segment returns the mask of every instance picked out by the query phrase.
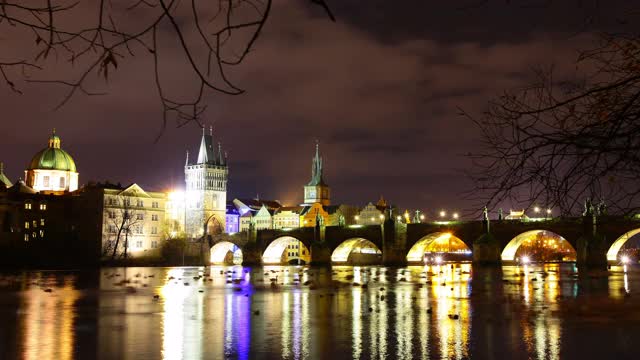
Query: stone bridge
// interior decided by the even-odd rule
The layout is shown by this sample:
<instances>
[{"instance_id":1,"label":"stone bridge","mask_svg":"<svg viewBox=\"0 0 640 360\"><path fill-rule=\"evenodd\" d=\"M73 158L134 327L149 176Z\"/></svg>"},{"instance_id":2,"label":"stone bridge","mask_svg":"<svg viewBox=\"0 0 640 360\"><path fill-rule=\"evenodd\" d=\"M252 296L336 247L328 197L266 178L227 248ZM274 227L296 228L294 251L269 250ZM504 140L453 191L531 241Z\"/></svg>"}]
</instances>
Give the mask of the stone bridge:
<instances>
[{"instance_id":1,"label":"stone bridge","mask_svg":"<svg viewBox=\"0 0 640 360\"><path fill-rule=\"evenodd\" d=\"M548 220L523 222L510 220L439 222L408 224L387 220L383 225L363 226L324 226L301 228L286 230L265 230L244 232L233 235L224 234L214 237L212 242L214 246L223 242L231 243L241 250L244 264L261 264L263 253L276 241L290 237L301 242L310 251L310 262L314 264L326 264L331 262L331 254L344 242L351 239L365 240L376 246L382 253L381 263L388 265L403 265L407 263L407 256L411 250L420 254L423 245L443 234L459 239L472 251L474 263L499 263L504 253L515 253L522 241L521 235L531 231L547 231L558 235L569 242L576 251L578 264L600 265L616 261L617 252L627 239L640 232L640 221L632 218L624 217L602 216L596 218L591 216L575 218L557 218Z\"/></svg>"}]
</instances>

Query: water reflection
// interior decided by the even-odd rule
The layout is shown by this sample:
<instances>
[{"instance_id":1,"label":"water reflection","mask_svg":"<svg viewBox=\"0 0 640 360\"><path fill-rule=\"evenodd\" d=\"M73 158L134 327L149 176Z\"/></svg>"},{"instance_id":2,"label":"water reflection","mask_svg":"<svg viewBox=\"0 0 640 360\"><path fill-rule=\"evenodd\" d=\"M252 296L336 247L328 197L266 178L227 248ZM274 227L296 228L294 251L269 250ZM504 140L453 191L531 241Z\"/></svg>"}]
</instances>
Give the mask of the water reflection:
<instances>
[{"instance_id":1,"label":"water reflection","mask_svg":"<svg viewBox=\"0 0 640 360\"><path fill-rule=\"evenodd\" d=\"M74 276L65 276L60 279L37 276L31 279L31 286L22 294L23 324L24 328L23 337L24 341L23 345L22 358L31 360L54 359L64 360L73 358L75 335L74 322L76 315L73 305L80 295L73 287ZM55 292L50 288L55 286Z\"/></svg>"},{"instance_id":2,"label":"water reflection","mask_svg":"<svg viewBox=\"0 0 640 360\"><path fill-rule=\"evenodd\" d=\"M299 266L276 266L252 269L241 267L105 269L92 280L82 283L80 274L53 275L39 272L0 276L0 321L6 324L0 332L0 349L7 349L3 358L48 359L95 358L106 359L140 359L276 358L295 359L322 358L410 358L429 359L500 358L507 354L512 358L557 359L567 354L589 356L603 353L604 349L581 340L585 327L605 343L611 344L610 353L621 343L611 329L630 325L624 320L640 312L640 301L632 295L640 280L638 269L631 267L613 267L607 271L583 273L571 264L531 264L487 269L475 268L463 263L396 268L376 267L350 267L314 268ZM15 329L15 337L6 336L6 328ZM588 328L592 317L598 325ZM607 311L618 317L610 321Z\"/></svg>"}]
</instances>

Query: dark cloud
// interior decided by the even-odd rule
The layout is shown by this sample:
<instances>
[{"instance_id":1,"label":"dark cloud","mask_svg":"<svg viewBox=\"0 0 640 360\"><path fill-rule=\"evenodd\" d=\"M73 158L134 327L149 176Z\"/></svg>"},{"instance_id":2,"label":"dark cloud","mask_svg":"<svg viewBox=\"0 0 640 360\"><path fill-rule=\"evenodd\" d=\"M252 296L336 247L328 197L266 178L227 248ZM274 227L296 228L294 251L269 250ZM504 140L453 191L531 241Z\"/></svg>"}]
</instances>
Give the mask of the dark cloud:
<instances>
[{"instance_id":1,"label":"dark cloud","mask_svg":"<svg viewBox=\"0 0 640 360\"><path fill-rule=\"evenodd\" d=\"M232 196L273 198L294 204L302 201L302 187L308 181L315 140L319 140L325 161L326 178L333 189L334 201L361 205L376 200L381 193L398 206L431 209L444 207L463 208L470 205L460 194L471 185L461 174L471 163L462 155L474 149L478 140L475 126L458 114L460 108L479 114L487 100L506 89L523 85L534 65L554 63L561 73L572 71L577 49L591 44L590 36L571 33L568 25L585 19L581 9L572 12L566 2L553 2L547 9L528 9L517 6L491 4L477 9L466 9L425 1L348 0L331 2L339 22L331 24L318 8L297 0L277 1L270 21L248 60L229 75L235 83L248 91L237 97L209 94L204 122L214 123L216 139L222 142L230 157L230 189ZM33 154L45 145L50 129L56 126L66 148L76 159L82 181L107 179L124 183L135 182L157 190L182 185L185 151L196 152L201 131L194 123L177 129L171 125L155 143L161 124L160 106L148 64L138 57L122 63L107 85L95 78L96 89L109 89L109 95L96 97L78 96L59 111L51 111L63 96L60 87L26 84L21 97L0 84L0 158L12 179L19 177ZM185 95L191 91L191 79L179 65L182 59L174 44L168 43L164 49L163 68L168 69L164 81L174 94ZM70 70L58 63L47 76ZM618 5L605 17L609 19L619 12Z\"/></svg>"}]
</instances>

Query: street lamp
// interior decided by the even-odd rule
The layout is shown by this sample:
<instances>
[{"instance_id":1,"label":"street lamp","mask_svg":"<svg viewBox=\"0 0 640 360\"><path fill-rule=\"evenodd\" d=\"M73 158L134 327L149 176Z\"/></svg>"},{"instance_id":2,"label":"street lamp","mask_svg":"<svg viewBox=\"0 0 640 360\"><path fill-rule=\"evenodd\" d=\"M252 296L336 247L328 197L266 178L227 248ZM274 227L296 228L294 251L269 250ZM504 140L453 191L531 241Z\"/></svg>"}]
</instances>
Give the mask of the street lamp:
<instances>
[{"instance_id":1,"label":"street lamp","mask_svg":"<svg viewBox=\"0 0 640 360\"><path fill-rule=\"evenodd\" d=\"M540 211L540 209L537 205L535 208L534 206L534 211L535 213L539 213Z\"/></svg>"},{"instance_id":2,"label":"street lamp","mask_svg":"<svg viewBox=\"0 0 640 360\"><path fill-rule=\"evenodd\" d=\"M459 214L457 213L453 213L453 215L452 215L455 220L457 220L459 218Z\"/></svg>"},{"instance_id":3,"label":"street lamp","mask_svg":"<svg viewBox=\"0 0 640 360\"><path fill-rule=\"evenodd\" d=\"M420 216L420 220L424 220L425 218L424 214L421 214Z\"/></svg>"},{"instance_id":4,"label":"street lamp","mask_svg":"<svg viewBox=\"0 0 640 360\"><path fill-rule=\"evenodd\" d=\"M443 211L440 211L439 215L440 217L444 217L446 216L446 212L442 210Z\"/></svg>"},{"instance_id":5,"label":"street lamp","mask_svg":"<svg viewBox=\"0 0 640 360\"><path fill-rule=\"evenodd\" d=\"M397 221L399 222L403 219L402 218L399 214L397 217Z\"/></svg>"}]
</instances>

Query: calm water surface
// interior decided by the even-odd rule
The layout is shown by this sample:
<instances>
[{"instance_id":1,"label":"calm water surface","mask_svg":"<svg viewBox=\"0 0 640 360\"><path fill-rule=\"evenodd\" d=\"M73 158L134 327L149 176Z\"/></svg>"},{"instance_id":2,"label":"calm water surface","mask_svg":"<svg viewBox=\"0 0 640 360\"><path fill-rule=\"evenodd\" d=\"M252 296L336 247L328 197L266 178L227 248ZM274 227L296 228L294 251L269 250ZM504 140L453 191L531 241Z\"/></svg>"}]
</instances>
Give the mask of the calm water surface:
<instances>
[{"instance_id":1,"label":"calm water surface","mask_svg":"<svg viewBox=\"0 0 640 360\"><path fill-rule=\"evenodd\" d=\"M640 269L616 267L607 272L580 272L571 264L532 265L527 267L507 266L492 269L472 268L470 264L449 264L440 266L395 268L377 267L349 267L315 268L287 266L252 268L240 267L110 268L94 271L34 271L0 274L0 359L254 359L344 359L348 358L491 359L640 359Z\"/></svg>"}]
</instances>

